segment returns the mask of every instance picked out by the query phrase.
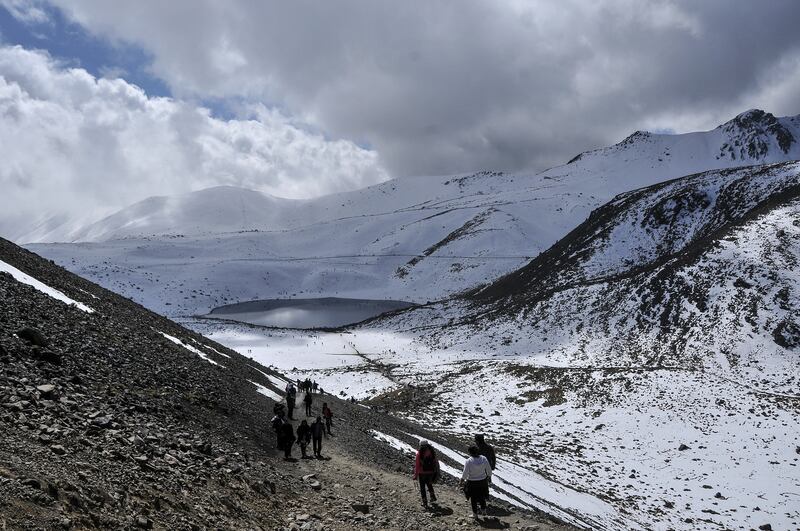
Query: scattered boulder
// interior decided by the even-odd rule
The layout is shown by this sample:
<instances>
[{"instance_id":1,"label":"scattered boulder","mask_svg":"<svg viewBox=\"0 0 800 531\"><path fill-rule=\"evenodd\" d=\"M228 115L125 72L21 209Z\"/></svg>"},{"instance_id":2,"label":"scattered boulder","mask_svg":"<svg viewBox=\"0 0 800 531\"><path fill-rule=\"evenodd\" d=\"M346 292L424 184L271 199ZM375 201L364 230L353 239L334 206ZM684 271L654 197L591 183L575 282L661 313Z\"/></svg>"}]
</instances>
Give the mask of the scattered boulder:
<instances>
[{"instance_id":1,"label":"scattered boulder","mask_svg":"<svg viewBox=\"0 0 800 531\"><path fill-rule=\"evenodd\" d=\"M685 444L682 443L679 447L678 450L681 451L689 450L691 448Z\"/></svg>"},{"instance_id":2,"label":"scattered boulder","mask_svg":"<svg viewBox=\"0 0 800 531\"><path fill-rule=\"evenodd\" d=\"M30 327L25 327L15 332L16 336L32 345L44 348L48 346L48 341L44 334L38 329Z\"/></svg>"},{"instance_id":3,"label":"scattered boulder","mask_svg":"<svg viewBox=\"0 0 800 531\"><path fill-rule=\"evenodd\" d=\"M142 529L152 529L153 525L153 524L147 517L143 516L139 516L136 520L136 527Z\"/></svg>"},{"instance_id":4,"label":"scattered boulder","mask_svg":"<svg viewBox=\"0 0 800 531\"><path fill-rule=\"evenodd\" d=\"M112 424L112 418L109 414L104 416L98 416L91 420L92 425L99 428L106 429L110 428Z\"/></svg>"},{"instance_id":5,"label":"scattered boulder","mask_svg":"<svg viewBox=\"0 0 800 531\"><path fill-rule=\"evenodd\" d=\"M780 346L787 349L794 349L800 346L800 325L790 320L782 320L773 331L774 341Z\"/></svg>"},{"instance_id":6,"label":"scattered boulder","mask_svg":"<svg viewBox=\"0 0 800 531\"><path fill-rule=\"evenodd\" d=\"M59 352L45 348L34 346L32 350L32 353L34 357L48 363L55 365L60 365L62 361L62 356Z\"/></svg>"},{"instance_id":7,"label":"scattered boulder","mask_svg":"<svg viewBox=\"0 0 800 531\"><path fill-rule=\"evenodd\" d=\"M64 455L68 452L67 451L64 446L60 445L51 445L50 448L52 452L58 455Z\"/></svg>"},{"instance_id":8,"label":"scattered boulder","mask_svg":"<svg viewBox=\"0 0 800 531\"><path fill-rule=\"evenodd\" d=\"M56 389L56 386L52 384L43 384L45 385L40 385L35 388L40 392L42 397L47 398L52 397Z\"/></svg>"}]
</instances>

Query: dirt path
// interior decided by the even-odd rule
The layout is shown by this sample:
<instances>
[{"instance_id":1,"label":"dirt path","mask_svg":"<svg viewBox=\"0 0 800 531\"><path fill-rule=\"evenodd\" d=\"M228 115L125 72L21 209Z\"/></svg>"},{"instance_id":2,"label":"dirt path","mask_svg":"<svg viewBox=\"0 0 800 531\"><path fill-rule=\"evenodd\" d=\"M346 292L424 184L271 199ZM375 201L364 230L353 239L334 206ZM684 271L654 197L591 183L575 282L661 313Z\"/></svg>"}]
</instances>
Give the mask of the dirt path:
<instances>
[{"instance_id":1,"label":"dirt path","mask_svg":"<svg viewBox=\"0 0 800 531\"><path fill-rule=\"evenodd\" d=\"M417 483L411 479L409 461L398 462L396 471L377 469L374 463L360 461L343 448L335 436L323 441L323 454L327 460L299 459L295 462L284 462L277 466L285 473L299 478L295 500L286 507L286 529L337 530L389 529L396 530L506 529L550 531L567 531L573 528L553 523L545 518L519 511L495 500L490 501L489 516L476 521L472 517L469 505L450 478L435 486L438 502L427 509L422 508ZM295 447L294 455L300 454L299 448Z\"/></svg>"}]
</instances>

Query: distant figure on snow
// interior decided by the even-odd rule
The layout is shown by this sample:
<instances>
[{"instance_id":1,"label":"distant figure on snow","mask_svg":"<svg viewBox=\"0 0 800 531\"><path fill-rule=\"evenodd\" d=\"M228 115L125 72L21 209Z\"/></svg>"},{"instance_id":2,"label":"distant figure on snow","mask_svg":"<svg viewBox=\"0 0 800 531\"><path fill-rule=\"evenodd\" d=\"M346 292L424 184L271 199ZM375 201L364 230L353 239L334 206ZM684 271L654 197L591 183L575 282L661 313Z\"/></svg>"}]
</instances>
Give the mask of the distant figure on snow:
<instances>
[{"instance_id":1,"label":"distant figure on snow","mask_svg":"<svg viewBox=\"0 0 800 531\"><path fill-rule=\"evenodd\" d=\"M485 442L485 438L484 434L476 434L474 437L475 442L480 454L486 457L489 463L492 470L494 470L496 466L496 457L494 448L492 446Z\"/></svg>"},{"instance_id":2,"label":"distant figure on snow","mask_svg":"<svg viewBox=\"0 0 800 531\"><path fill-rule=\"evenodd\" d=\"M321 416L317 416L316 421L310 425L313 446L313 450L315 458L321 459L322 440L325 429Z\"/></svg>"},{"instance_id":3,"label":"distant figure on snow","mask_svg":"<svg viewBox=\"0 0 800 531\"><path fill-rule=\"evenodd\" d=\"M301 456L303 459L307 458L307 447L311 440L311 428L306 420L302 420L296 431L297 438L297 442L301 449Z\"/></svg>"},{"instance_id":4,"label":"distant figure on snow","mask_svg":"<svg viewBox=\"0 0 800 531\"><path fill-rule=\"evenodd\" d=\"M331 409L328 407L327 403L323 403L322 410L322 415L325 419L326 435L332 435L331 430L333 414Z\"/></svg>"},{"instance_id":5,"label":"distant figure on snow","mask_svg":"<svg viewBox=\"0 0 800 531\"><path fill-rule=\"evenodd\" d=\"M465 463L462 477L458 485L464 489L465 496L471 501L471 505L473 518L478 518L479 505L482 516L486 514L486 503L489 493L489 485L491 481L492 470L487 458L479 453L479 449L475 446L470 446L468 450L470 457Z\"/></svg>"},{"instance_id":6,"label":"distant figure on snow","mask_svg":"<svg viewBox=\"0 0 800 531\"><path fill-rule=\"evenodd\" d=\"M313 399L311 391L307 391L305 395L303 400L305 407L305 417L312 417L312 407Z\"/></svg>"},{"instance_id":7,"label":"distant figure on snow","mask_svg":"<svg viewBox=\"0 0 800 531\"><path fill-rule=\"evenodd\" d=\"M430 500L435 503L437 499L434 491L433 484L438 478L440 469L439 462L435 451L430 443L426 440L421 440L419 444L419 449L416 455L414 468L413 479L418 480L421 498L423 507L428 508L428 502L426 488L430 495Z\"/></svg>"},{"instance_id":8,"label":"distant figure on snow","mask_svg":"<svg viewBox=\"0 0 800 531\"><path fill-rule=\"evenodd\" d=\"M318 388L318 385L316 381L315 380L312 384L312 386L313 392L317 392Z\"/></svg>"}]
</instances>

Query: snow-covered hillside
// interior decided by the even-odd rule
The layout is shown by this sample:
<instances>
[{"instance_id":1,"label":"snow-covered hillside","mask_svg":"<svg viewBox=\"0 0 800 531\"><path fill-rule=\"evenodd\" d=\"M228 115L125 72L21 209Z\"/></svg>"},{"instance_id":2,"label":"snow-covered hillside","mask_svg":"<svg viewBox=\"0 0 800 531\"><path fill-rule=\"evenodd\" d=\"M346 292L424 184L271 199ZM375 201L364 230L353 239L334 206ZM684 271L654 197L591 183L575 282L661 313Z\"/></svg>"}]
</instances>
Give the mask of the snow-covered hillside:
<instances>
[{"instance_id":1,"label":"snow-covered hillside","mask_svg":"<svg viewBox=\"0 0 800 531\"><path fill-rule=\"evenodd\" d=\"M403 337L402 348L373 348L370 363L394 384L380 401L443 430L464 433L482 430L501 438L517 462L543 470L559 481L607 497L651 529L751 529L770 523L775 530L800 527L800 429L797 420L800 409L800 273L800 162L703 173L618 196L531 264L467 298L448 301L375 322L348 339L359 349L359 336ZM396 383L413 383L413 394Z\"/></svg>"},{"instance_id":2,"label":"snow-covered hillside","mask_svg":"<svg viewBox=\"0 0 800 531\"><path fill-rule=\"evenodd\" d=\"M306 201L290 201L235 188L217 188L172 198L152 198L70 234L51 233L46 239L90 240L77 244L31 245L35 251L110 288L127 295L157 311L171 315L204 313L221 304L256 299L329 296L420 301L437 299L489 282L524 265L584 220L590 212L619 193L699 171L800 158L800 118L776 118L762 111L750 111L711 131L681 135L636 133L615 146L583 154L567 164L536 175L514 175L488 171L463 176L402 178L358 191Z\"/></svg>"},{"instance_id":3,"label":"snow-covered hillside","mask_svg":"<svg viewBox=\"0 0 800 531\"><path fill-rule=\"evenodd\" d=\"M195 321L195 329L294 377L314 376L328 390L364 399L445 433L464 436L483 431L521 471L515 485L533 490L542 477L604 499L645 529L757 529L768 524L775 530L800 527L800 430L797 420L800 409L800 304L800 161L702 173L618 196L528 266L470 295L416 309L337 333L263 330ZM558 495L544 498L559 505Z\"/></svg>"}]
</instances>

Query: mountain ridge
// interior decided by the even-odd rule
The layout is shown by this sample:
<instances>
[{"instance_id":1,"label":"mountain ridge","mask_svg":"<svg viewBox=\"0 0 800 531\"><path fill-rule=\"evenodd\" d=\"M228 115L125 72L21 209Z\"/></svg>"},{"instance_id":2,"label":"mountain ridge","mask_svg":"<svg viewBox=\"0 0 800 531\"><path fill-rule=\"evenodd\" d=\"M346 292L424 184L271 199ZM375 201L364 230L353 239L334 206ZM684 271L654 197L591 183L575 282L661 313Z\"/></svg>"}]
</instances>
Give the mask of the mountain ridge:
<instances>
[{"instance_id":1,"label":"mountain ridge","mask_svg":"<svg viewBox=\"0 0 800 531\"><path fill-rule=\"evenodd\" d=\"M347 204L353 204L357 212L368 212L359 196L370 197L376 195L369 190L382 191L399 186L405 179L461 183L469 177L497 178L504 172L485 171L455 176L413 177L392 180L363 189L305 200L284 199L259 192L230 186L218 186L175 196L152 196L95 222L77 229L65 224L66 232L60 233L57 228L44 235L40 229L17 239L26 243L57 241L98 241L126 237L165 235L170 233L193 234L255 230L283 230L301 227L305 219L325 222L345 217ZM800 118L796 116L776 118L771 114L752 108L710 131L669 135L637 131L613 146L583 152L567 163L530 176L556 176L565 168L578 162L634 150L644 150L635 158L660 162L663 169L655 166L649 169L658 175L649 179L648 185L665 177L675 177L704 170L747 164L800 159L800 147L796 140L800 135ZM670 157L687 159L685 167L670 167ZM221 206L225 208L206 222L202 218ZM240 201L242 208L238 211L224 203ZM296 209L304 209L303 215L291 215ZM707 145L705 149L697 150L696 145ZM522 173L517 178L524 179L527 174ZM415 204L424 203L421 196ZM269 216L264 213L281 210ZM160 205L161 209L145 208ZM241 220L232 224L231 219Z\"/></svg>"}]
</instances>

